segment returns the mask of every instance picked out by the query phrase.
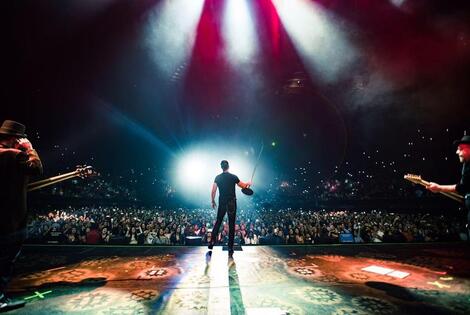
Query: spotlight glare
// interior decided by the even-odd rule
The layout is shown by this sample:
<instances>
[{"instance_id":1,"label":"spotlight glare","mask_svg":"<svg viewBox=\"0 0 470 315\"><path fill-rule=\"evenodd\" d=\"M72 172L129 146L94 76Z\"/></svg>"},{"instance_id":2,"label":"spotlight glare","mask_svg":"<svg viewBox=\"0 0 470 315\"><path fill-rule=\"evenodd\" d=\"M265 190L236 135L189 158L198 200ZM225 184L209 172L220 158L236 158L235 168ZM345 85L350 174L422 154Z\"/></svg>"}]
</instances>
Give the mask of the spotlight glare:
<instances>
[{"instance_id":1,"label":"spotlight glare","mask_svg":"<svg viewBox=\"0 0 470 315\"><path fill-rule=\"evenodd\" d=\"M340 25L333 15L324 11L318 4L310 0L272 0L280 18L299 54L304 61L309 70L311 76L321 76L325 81L330 82L337 80L340 75L344 73L348 66L351 66L357 55L354 48L346 39L345 35L337 25Z\"/></svg>"},{"instance_id":2,"label":"spotlight glare","mask_svg":"<svg viewBox=\"0 0 470 315\"><path fill-rule=\"evenodd\" d=\"M155 9L149 16L145 40L157 67L168 76L171 76L179 67L187 62L192 52L196 36L196 30L203 8L204 0L162 0Z\"/></svg>"},{"instance_id":3,"label":"spotlight glare","mask_svg":"<svg viewBox=\"0 0 470 315\"><path fill-rule=\"evenodd\" d=\"M186 200L202 206L209 206L210 196L210 191L215 177L222 172L220 165L221 160L229 160L229 172L237 175L241 181L246 181L250 180L256 161L251 160L245 153L246 149L228 144L218 143L205 143L194 147L186 149L186 153L176 161L174 174L176 182L176 190L179 191ZM257 182L257 188L261 186L263 173L263 166L258 168L255 181ZM242 194L238 194L240 201L244 200Z\"/></svg>"},{"instance_id":4,"label":"spotlight glare","mask_svg":"<svg viewBox=\"0 0 470 315\"><path fill-rule=\"evenodd\" d=\"M192 154L184 158L182 161L180 171L181 169L181 173L179 174L180 180L186 182L192 186L198 184L198 181L201 181L204 175L206 170L205 171L206 166L204 163L204 157L196 154Z\"/></svg>"},{"instance_id":5,"label":"spotlight glare","mask_svg":"<svg viewBox=\"0 0 470 315\"><path fill-rule=\"evenodd\" d=\"M402 6L405 2L407 0L390 0L390 1L394 6L398 8Z\"/></svg>"},{"instance_id":6,"label":"spotlight glare","mask_svg":"<svg viewBox=\"0 0 470 315\"><path fill-rule=\"evenodd\" d=\"M251 14L248 0L228 0L225 7L224 20L224 31L227 48L227 53L230 59L234 64L246 62L253 58L257 51L257 45L256 34L253 21Z\"/></svg>"}]
</instances>

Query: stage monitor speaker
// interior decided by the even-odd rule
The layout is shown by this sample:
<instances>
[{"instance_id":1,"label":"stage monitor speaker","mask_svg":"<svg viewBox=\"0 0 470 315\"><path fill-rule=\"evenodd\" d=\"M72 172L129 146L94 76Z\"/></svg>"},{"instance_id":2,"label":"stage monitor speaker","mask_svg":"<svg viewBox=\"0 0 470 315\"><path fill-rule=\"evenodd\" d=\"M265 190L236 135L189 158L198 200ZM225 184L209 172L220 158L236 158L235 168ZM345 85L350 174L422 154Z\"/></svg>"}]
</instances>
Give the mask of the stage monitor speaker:
<instances>
[{"instance_id":1,"label":"stage monitor speaker","mask_svg":"<svg viewBox=\"0 0 470 315\"><path fill-rule=\"evenodd\" d=\"M187 236L185 240L185 245L194 246L198 246L202 245L202 237L200 236Z\"/></svg>"}]
</instances>

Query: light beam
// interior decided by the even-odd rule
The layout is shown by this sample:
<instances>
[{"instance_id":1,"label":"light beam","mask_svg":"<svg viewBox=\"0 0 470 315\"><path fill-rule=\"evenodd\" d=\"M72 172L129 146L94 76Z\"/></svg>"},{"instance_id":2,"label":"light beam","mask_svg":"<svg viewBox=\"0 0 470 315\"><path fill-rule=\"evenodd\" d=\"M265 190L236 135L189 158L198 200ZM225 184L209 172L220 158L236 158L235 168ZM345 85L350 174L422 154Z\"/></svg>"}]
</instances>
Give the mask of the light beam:
<instances>
[{"instance_id":1,"label":"light beam","mask_svg":"<svg viewBox=\"0 0 470 315\"><path fill-rule=\"evenodd\" d=\"M145 41L146 45L149 49L156 66L167 76L173 75L177 69L188 61L191 55L195 41L197 27L203 8L204 0L163 0L149 15L148 22L145 34Z\"/></svg>"},{"instance_id":2,"label":"light beam","mask_svg":"<svg viewBox=\"0 0 470 315\"><path fill-rule=\"evenodd\" d=\"M258 47L258 42L254 25L254 21L250 9L249 0L227 0L225 8L223 32L225 36L226 48L226 52L229 58L228 59L235 65L248 62L257 55Z\"/></svg>"},{"instance_id":3,"label":"light beam","mask_svg":"<svg viewBox=\"0 0 470 315\"><path fill-rule=\"evenodd\" d=\"M280 18L300 56L307 67L311 76L315 78L319 76L326 82L333 82L339 79L353 63L357 56L357 53L352 45L348 41L342 29L338 26L340 21L331 14L326 11L313 1L309 0L271 0L276 8Z\"/></svg>"}]
</instances>

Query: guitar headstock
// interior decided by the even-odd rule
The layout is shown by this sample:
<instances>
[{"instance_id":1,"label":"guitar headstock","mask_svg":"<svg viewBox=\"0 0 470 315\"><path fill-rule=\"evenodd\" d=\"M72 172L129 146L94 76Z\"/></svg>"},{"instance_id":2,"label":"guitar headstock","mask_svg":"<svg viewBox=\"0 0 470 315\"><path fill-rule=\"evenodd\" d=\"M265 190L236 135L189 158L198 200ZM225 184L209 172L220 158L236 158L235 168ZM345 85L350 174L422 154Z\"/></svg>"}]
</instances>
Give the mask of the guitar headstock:
<instances>
[{"instance_id":1,"label":"guitar headstock","mask_svg":"<svg viewBox=\"0 0 470 315\"><path fill-rule=\"evenodd\" d=\"M98 175L93 169L92 166L79 166L81 165L77 166L75 172L76 172L78 177L82 178L82 179Z\"/></svg>"},{"instance_id":2,"label":"guitar headstock","mask_svg":"<svg viewBox=\"0 0 470 315\"><path fill-rule=\"evenodd\" d=\"M404 179L408 180L415 183L419 183L423 181L422 177L421 176L421 175L410 174L406 174L405 176L404 174Z\"/></svg>"}]
</instances>

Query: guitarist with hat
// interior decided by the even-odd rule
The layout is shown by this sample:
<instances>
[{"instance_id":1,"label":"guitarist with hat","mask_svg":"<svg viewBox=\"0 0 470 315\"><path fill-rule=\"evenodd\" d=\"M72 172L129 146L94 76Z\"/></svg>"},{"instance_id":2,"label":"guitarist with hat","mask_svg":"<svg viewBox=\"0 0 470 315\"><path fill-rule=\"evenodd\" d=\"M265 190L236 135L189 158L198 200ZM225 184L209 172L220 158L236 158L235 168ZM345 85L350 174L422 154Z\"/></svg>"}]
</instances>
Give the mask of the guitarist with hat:
<instances>
[{"instance_id":1,"label":"guitarist with hat","mask_svg":"<svg viewBox=\"0 0 470 315\"><path fill-rule=\"evenodd\" d=\"M0 213L1 217L0 224L0 313L24 306L25 301L15 301L11 300L5 296L5 292L12 274L13 266L20 253L23 243L26 238L27 210L26 199L29 177L42 174L42 163L37 153L33 148L31 142L26 138L24 125L15 121L9 120L5 120L0 128Z\"/></svg>"},{"instance_id":2,"label":"guitarist with hat","mask_svg":"<svg viewBox=\"0 0 470 315\"><path fill-rule=\"evenodd\" d=\"M458 184L450 185L442 185L432 182L426 187L429 190L436 193L440 192L453 193L457 193L465 197L465 205L468 211L467 218L467 229L470 228L470 135L465 135L459 140L454 141L454 143L457 147L456 153L458 156L461 163L463 164L461 178Z\"/></svg>"}]
</instances>

